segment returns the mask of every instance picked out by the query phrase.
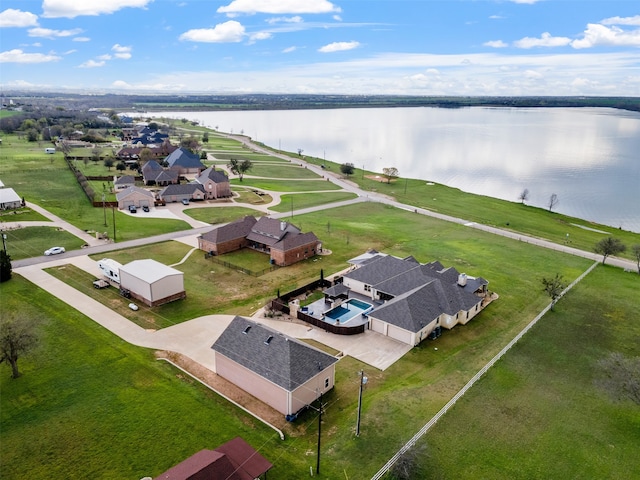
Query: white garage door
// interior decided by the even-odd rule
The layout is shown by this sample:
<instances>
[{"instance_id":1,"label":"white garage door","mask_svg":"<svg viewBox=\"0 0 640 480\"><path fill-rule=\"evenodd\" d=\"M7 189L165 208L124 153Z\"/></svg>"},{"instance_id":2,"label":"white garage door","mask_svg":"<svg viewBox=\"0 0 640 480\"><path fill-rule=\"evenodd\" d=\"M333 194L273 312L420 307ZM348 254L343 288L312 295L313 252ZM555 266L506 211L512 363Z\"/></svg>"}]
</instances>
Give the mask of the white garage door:
<instances>
[{"instance_id":1,"label":"white garage door","mask_svg":"<svg viewBox=\"0 0 640 480\"><path fill-rule=\"evenodd\" d=\"M384 322L371 318L370 319L370 328L375 332L379 333L384 334Z\"/></svg>"},{"instance_id":2,"label":"white garage door","mask_svg":"<svg viewBox=\"0 0 640 480\"><path fill-rule=\"evenodd\" d=\"M393 325L388 325L388 331L387 335L392 338L400 341L404 343L411 344L411 333L405 330L400 328Z\"/></svg>"}]
</instances>

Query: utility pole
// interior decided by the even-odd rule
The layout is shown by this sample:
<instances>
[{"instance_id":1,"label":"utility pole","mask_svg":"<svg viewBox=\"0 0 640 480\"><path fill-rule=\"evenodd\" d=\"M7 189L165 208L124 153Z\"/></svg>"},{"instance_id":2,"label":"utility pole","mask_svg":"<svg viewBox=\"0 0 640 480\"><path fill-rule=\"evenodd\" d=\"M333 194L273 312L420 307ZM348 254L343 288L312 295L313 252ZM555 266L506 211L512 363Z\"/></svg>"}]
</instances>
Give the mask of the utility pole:
<instances>
[{"instance_id":1,"label":"utility pole","mask_svg":"<svg viewBox=\"0 0 640 480\"><path fill-rule=\"evenodd\" d=\"M321 426L323 410L322 395L322 391L320 394L319 414L318 419L319 419L318 424L318 429L317 452L317 458L316 471L316 475L319 475L320 471L320 462L321 440Z\"/></svg>"},{"instance_id":2,"label":"utility pole","mask_svg":"<svg viewBox=\"0 0 640 480\"><path fill-rule=\"evenodd\" d=\"M363 386L367 383L368 379L364 374L363 369L360 372L360 378L359 397L358 404L357 419L356 432L356 436L359 436L360 432L360 426L361 412L362 402Z\"/></svg>"},{"instance_id":3,"label":"utility pole","mask_svg":"<svg viewBox=\"0 0 640 480\"><path fill-rule=\"evenodd\" d=\"M104 226L107 227L106 213L105 200L105 193L103 193L102 196L103 209L104 217Z\"/></svg>"},{"instance_id":4,"label":"utility pole","mask_svg":"<svg viewBox=\"0 0 640 480\"><path fill-rule=\"evenodd\" d=\"M2 237L3 249L5 254L7 253L6 244L6 240L7 236L3 231L1 235Z\"/></svg>"},{"instance_id":5,"label":"utility pole","mask_svg":"<svg viewBox=\"0 0 640 480\"><path fill-rule=\"evenodd\" d=\"M115 207L112 206L113 224L113 240L115 243L116 239L116 232L115 213Z\"/></svg>"}]
</instances>

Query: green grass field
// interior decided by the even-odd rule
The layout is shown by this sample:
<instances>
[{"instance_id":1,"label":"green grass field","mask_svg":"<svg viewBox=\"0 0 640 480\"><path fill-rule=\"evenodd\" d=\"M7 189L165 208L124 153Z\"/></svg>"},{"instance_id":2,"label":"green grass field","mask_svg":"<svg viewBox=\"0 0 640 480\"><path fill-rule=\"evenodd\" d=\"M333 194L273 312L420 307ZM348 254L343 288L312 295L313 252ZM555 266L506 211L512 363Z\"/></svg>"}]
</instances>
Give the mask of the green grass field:
<instances>
[{"instance_id":1,"label":"green grass field","mask_svg":"<svg viewBox=\"0 0 640 480\"><path fill-rule=\"evenodd\" d=\"M444 478L475 479L587 478L640 479L638 456L640 449L640 410L636 403L612 400L595 382L604 375L597 362L615 351L637 359L640 339L640 325L637 321L637 293L640 282L638 276L608 267L599 267L571 292L522 339L425 437L429 455L423 462L423 478L435 479Z\"/></svg>"},{"instance_id":2,"label":"green grass field","mask_svg":"<svg viewBox=\"0 0 640 480\"><path fill-rule=\"evenodd\" d=\"M271 207L271 210L281 212L290 211L292 206L293 206L295 210L303 209L320 205L348 200L357 198L357 195L349 192L319 192L317 193L310 193L306 194L302 193L298 194L288 194L282 195L280 204Z\"/></svg>"}]
</instances>

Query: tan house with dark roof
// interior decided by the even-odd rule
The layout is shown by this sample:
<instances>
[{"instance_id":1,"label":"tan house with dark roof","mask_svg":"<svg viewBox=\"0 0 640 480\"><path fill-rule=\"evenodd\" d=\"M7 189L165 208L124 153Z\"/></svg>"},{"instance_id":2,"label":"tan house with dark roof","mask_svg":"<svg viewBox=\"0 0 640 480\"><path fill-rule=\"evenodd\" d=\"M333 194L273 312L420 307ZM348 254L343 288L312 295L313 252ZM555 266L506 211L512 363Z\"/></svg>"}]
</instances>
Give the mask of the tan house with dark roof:
<instances>
[{"instance_id":1,"label":"tan house with dark roof","mask_svg":"<svg viewBox=\"0 0 640 480\"><path fill-rule=\"evenodd\" d=\"M322 251L322 243L312 232L302 233L299 228L287 222L267 217L262 217L257 220L251 216L247 216L241 220L224 225L202 235L198 238L199 248L214 255L219 255L247 247L270 255L271 263L280 266L286 266L314 256Z\"/></svg>"}]
</instances>

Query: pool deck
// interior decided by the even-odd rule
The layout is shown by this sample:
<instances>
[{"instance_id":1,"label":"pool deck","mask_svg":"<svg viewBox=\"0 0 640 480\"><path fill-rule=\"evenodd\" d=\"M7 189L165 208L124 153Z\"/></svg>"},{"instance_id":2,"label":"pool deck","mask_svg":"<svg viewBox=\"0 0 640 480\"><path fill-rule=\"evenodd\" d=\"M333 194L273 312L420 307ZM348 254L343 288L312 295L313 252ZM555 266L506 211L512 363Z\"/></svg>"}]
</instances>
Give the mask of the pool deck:
<instances>
[{"instance_id":1,"label":"pool deck","mask_svg":"<svg viewBox=\"0 0 640 480\"><path fill-rule=\"evenodd\" d=\"M305 313L319 320L324 320L324 314L335 307L330 306L323 298L312 303L306 306L307 310ZM340 325L349 327L353 327L367 323L369 320L356 313L355 315L346 322L341 322ZM347 300L356 299L367 303L376 307L375 303L369 298L361 295L355 295L351 294ZM326 322L332 324L336 324L333 322Z\"/></svg>"}]
</instances>

